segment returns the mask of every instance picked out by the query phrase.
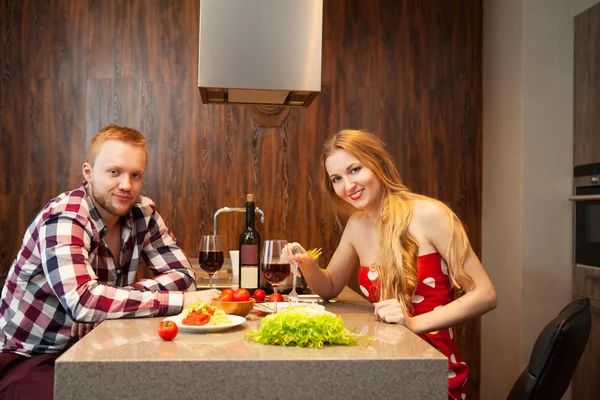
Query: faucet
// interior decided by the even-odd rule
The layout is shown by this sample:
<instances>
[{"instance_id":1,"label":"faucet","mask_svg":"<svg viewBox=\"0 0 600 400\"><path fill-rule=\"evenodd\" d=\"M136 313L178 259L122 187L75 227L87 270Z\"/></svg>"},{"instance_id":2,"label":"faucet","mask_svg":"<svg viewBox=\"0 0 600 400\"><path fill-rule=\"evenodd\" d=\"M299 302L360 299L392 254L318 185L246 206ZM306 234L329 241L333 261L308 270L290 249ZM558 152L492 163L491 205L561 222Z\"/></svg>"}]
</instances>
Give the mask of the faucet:
<instances>
[{"instance_id":1,"label":"faucet","mask_svg":"<svg viewBox=\"0 0 600 400\"><path fill-rule=\"evenodd\" d=\"M214 214L214 235L218 235L218 226L217 222L218 222L217 218L221 213L234 212L241 212L245 213L246 212L246 208L236 207L225 207L218 209ZM255 207L255 213L258 213L260 216L260 221L265 224L265 217L264 213L259 207Z\"/></svg>"}]
</instances>

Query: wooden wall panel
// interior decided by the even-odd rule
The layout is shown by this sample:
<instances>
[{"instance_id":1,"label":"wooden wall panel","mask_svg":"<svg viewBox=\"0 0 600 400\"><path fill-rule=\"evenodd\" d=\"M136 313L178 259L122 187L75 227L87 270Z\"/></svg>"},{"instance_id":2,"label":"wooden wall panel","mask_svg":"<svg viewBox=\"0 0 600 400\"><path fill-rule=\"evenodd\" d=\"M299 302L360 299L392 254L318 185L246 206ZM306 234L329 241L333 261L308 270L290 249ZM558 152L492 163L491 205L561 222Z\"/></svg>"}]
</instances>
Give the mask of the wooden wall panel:
<instances>
[{"instance_id":1,"label":"wooden wall panel","mask_svg":"<svg viewBox=\"0 0 600 400\"><path fill-rule=\"evenodd\" d=\"M320 152L323 141L342 128L363 128L379 133L387 143L408 186L418 192L439 198L451 206L465 223L475 250L480 253L481 185L481 0L433 0L425 2L410 0L324 0L322 92L308 109L292 109L280 128L259 127L246 106L209 106L201 104L197 82L199 0L64 0L32 1L1 0L0 116L0 277L5 275L19 247L26 225L45 202L62 191L77 187L82 178L80 168L92 136L109 122L140 128L148 140L149 160L144 193L153 198L189 256L196 257L198 235L213 231L213 213L222 206L243 207L245 193L255 192L258 206L266 212L266 223L256 222L263 239L278 238L299 241L308 248L324 247L324 262L331 257L341 234L333 220L331 207L320 187ZM476 399L479 385L479 321L473 321L457 329L461 347L474 370L470 380ZM243 226L243 213L220 216L219 225L227 249L234 249Z\"/></svg>"}]
</instances>

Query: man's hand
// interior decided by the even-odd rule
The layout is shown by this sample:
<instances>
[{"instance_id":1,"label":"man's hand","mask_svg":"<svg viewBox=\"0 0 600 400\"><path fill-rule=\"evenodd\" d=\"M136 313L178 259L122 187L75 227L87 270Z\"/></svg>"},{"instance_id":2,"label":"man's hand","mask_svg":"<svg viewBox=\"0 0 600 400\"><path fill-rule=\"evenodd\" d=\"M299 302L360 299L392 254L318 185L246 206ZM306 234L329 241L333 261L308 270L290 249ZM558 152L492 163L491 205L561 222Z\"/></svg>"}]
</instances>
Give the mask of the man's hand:
<instances>
[{"instance_id":1,"label":"man's hand","mask_svg":"<svg viewBox=\"0 0 600 400\"><path fill-rule=\"evenodd\" d=\"M71 337L75 337L82 338L87 334L93 330L99 323L80 323L74 322L71 329Z\"/></svg>"},{"instance_id":2,"label":"man's hand","mask_svg":"<svg viewBox=\"0 0 600 400\"><path fill-rule=\"evenodd\" d=\"M218 297L220 293L220 291L216 289L210 289L208 290L196 291L184 292L184 302L183 307L185 308L194 303L198 300L201 300L209 303L210 299Z\"/></svg>"}]
</instances>

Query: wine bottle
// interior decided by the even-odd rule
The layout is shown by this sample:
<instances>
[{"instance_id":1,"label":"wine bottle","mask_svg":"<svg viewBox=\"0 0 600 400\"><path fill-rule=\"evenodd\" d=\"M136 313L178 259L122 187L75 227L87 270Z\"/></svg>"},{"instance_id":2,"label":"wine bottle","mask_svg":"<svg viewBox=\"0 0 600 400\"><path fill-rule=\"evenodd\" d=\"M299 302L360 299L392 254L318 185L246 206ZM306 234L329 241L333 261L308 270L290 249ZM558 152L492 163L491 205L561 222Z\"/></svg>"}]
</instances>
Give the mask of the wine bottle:
<instances>
[{"instance_id":1,"label":"wine bottle","mask_svg":"<svg viewBox=\"0 0 600 400\"><path fill-rule=\"evenodd\" d=\"M259 256L261 241L260 235L255 228L255 206L253 194L247 194L246 203L246 227L240 236L239 242L240 254L239 270L240 288L245 288L251 293L259 287L260 274L259 263L260 258Z\"/></svg>"}]
</instances>

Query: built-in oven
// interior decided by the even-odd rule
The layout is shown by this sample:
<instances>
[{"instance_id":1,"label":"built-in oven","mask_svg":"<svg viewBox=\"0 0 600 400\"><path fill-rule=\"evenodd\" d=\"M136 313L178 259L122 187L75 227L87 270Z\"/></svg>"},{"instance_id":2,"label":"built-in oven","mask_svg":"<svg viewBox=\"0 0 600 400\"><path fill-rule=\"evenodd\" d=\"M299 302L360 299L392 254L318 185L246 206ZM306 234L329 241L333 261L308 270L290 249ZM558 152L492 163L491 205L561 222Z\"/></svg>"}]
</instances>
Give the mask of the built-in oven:
<instances>
[{"instance_id":1,"label":"built-in oven","mask_svg":"<svg viewBox=\"0 0 600 400\"><path fill-rule=\"evenodd\" d=\"M574 203L574 262L579 265L600 268L600 163L577 166L574 169L574 194L570 198Z\"/></svg>"}]
</instances>

